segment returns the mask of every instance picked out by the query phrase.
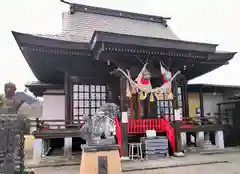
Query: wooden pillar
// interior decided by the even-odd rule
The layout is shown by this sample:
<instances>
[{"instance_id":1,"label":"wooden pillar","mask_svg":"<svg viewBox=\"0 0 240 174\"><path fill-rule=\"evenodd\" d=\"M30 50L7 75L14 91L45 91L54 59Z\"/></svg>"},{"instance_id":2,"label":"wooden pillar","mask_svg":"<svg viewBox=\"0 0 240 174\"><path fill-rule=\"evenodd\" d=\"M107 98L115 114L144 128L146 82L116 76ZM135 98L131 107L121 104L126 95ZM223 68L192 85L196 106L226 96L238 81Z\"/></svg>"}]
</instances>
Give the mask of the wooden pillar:
<instances>
[{"instance_id":1,"label":"wooden pillar","mask_svg":"<svg viewBox=\"0 0 240 174\"><path fill-rule=\"evenodd\" d=\"M132 95L130 99L129 98L130 104L130 119L134 120L135 118L134 105L134 101L135 97Z\"/></svg>"},{"instance_id":2,"label":"wooden pillar","mask_svg":"<svg viewBox=\"0 0 240 174\"><path fill-rule=\"evenodd\" d=\"M182 93L183 91L183 101L182 99L183 105L183 110L184 108L183 116L185 117L189 117L189 109L188 94L188 82L185 76L184 77L184 81L183 88Z\"/></svg>"},{"instance_id":3,"label":"wooden pillar","mask_svg":"<svg viewBox=\"0 0 240 174\"><path fill-rule=\"evenodd\" d=\"M175 118L175 115L174 116L174 124L173 128L174 126L175 142L176 152L180 152L182 151L181 140L181 134L180 129L181 121ZM178 85L177 80L173 80L172 86L174 98L173 101L173 106L174 110L175 110L179 109L178 96ZM175 114L175 112L173 113Z\"/></svg>"},{"instance_id":4,"label":"wooden pillar","mask_svg":"<svg viewBox=\"0 0 240 174\"><path fill-rule=\"evenodd\" d=\"M73 111L73 83L71 79L69 82L69 119L71 124L72 124L74 120Z\"/></svg>"},{"instance_id":5,"label":"wooden pillar","mask_svg":"<svg viewBox=\"0 0 240 174\"><path fill-rule=\"evenodd\" d=\"M204 117L204 107L203 94L203 87L201 87L199 93L200 107L200 116L203 117Z\"/></svg>"},{"instance_id":6,"label":"wooden pillar","mask_svg":"<svg viewBox=\"0 0 240 174\"><path fill-rule=\"evenodd\" d=\"M65 123L68 124L72 123L73 119L72 108L72 86L69 76L68 72L65 72L64 81L64 85L65 101Z\"/></svg>"},{"instance_id":7,"label":"wooden pillar","mask_svg":"<svg viewBox=\"0 0 240 174\"><path fill-rule=\"evenodd\" d=\"M138 110L137 112L138 112L137 116L138 114L138 119L142 119L143 115L143 111L142 102L140 99L140 97L138 93L136 96L137 97L138 107L137 106Z\"/></svg>"},{"instance_id":8,"label":"wooden pillar","mask_svg":"<svg viewBox=\"0 0 240 174\"><path fill-rule=\"evenodd\" d=\"M218 113L217 116L218 116L217 120L217 124L221 125L222 123L222 117L221 108L221 104L219 104L217 105L218 109Z\"/></svg>"},{"instance_id":9,"label":"wooden pillar","mask_svg":"<svg viewBox=\"0 0 240 174\"><path fill-rule=\"evenodd\" d=\"M127 104L126 89L126 85L127 79L123 76L121 76L120 79L120 102L121 120L121 125L122 143L122 157L128 157L128 121Z\"/></svg>"},{"instance_id":10,"label":"wooden pillar","mask_svg":"<svg viewBox=\"0 0 240 174\"><path fill-rule=\"evenodd\" d=\"M183 91L182 89L183 95L183 100L182 98L183 106L183 117L189 118L189 107L188 92L188 82L185 75L184 74ZM191 143L191 133L187 132L186 135L186 144L190 145Z\"/></svg>"}]
</instances>

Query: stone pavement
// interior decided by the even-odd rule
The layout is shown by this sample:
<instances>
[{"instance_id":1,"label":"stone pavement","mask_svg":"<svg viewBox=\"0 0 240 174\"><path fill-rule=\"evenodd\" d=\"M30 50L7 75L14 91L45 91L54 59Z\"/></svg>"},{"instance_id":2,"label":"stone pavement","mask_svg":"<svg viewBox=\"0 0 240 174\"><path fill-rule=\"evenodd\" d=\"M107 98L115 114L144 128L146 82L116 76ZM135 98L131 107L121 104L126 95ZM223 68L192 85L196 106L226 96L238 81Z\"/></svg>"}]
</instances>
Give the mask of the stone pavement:
<instances>
[{"instance_id":1,"label":"stone pavement","mask_svg":"<svg viewBox=\"0 0 240 174\"><path fill-rule=\"evenodd\" d=\"M183 161L182 158L165 158L161 160L148 162L149 161L140 162L140 164L137 162L124 163L123 168L128 171L133 170L139 170L149 168L170 167L173 165L177 166L181 165L190 165L202 163L223 162L223 160L219 161L219 159L214 159L215 160L214 162L212 158L205 157L207 153L207 155L228 153L239 153L240 155L240 148L226 148L223 152L223 150L212 151L214 150L206 151L202 151L204 152L198 151L193 153L189 151ZM49 156L45 158L43 158L41 162L36 166L33 161L32 158L32 154L30 153L26 153L25 160L25 165L27 168L46 167L70 166L76 165L80 165L81 153L73 153L73 156L71 160L68 159L62 156ZM198 157L197 156L196 160L192 160L196 155L198 156L200 155L198 154L203 154Z\"/></svg>"},{"instance_id":2,"label":"stone pavement","mask_svg":"<svg viewBox=\"0 0 240 174\"><path fill-rule=\"evenodd\" d=\"M202 174L204 171L204 174L211 174L215 173L222 174L240 174L240 153L236 153L234 154L229 154L207 155L200 155L194 154L186 156L188 157L178 158L164 159L156 161L138 162L129 162L123 163L123 169L124 173L129 174L159 174L157 173L166 174L174 173L183 174ZM56 167L51 167L39 168L35 169L35 174L63 174L67 173L70 174L79 174L79 164L74 166ZM134 168L139 170L133 172ZM150 170L150 168L154 168L154 170Z\"/></svg>"}]
</instances>

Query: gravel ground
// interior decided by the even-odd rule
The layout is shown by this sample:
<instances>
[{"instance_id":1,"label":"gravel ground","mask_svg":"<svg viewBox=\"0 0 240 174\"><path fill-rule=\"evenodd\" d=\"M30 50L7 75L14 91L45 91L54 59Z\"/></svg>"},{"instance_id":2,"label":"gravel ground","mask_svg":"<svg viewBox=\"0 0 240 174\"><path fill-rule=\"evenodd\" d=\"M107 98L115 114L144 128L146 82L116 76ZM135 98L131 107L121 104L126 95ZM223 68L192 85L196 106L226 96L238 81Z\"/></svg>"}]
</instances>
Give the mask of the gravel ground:
<instances>
[{"instance_id":1,"label":"gravel ground","mask_svg":"<svg viewBox=\"0 0 240 174\"><path fill-rule=\"evenodd\" d=\"M213 173L222 174L240 174L240 166L239 168L240 162L240 153L237 153L233 154L209 155L209 158L213 159L224 160L229 161L229 163L214 164L210 164L194 166L179 167L169 168L154 170L137 171L129 172L124 172L127 174L170 174L174 173L181 174L200 174L204 173L205 174L215 174ZM51 167L47 168L35 169L35 174L50 174L48 173L55 174L67 174L65 173L72 174L79 174L80 170L79 171L79 166L68 166L66 167ZM202 154L198 156L193 156L193 160L197 158L201 158ZM184 160L184 158L181 159Z\"/></svg>"}]
</instances>

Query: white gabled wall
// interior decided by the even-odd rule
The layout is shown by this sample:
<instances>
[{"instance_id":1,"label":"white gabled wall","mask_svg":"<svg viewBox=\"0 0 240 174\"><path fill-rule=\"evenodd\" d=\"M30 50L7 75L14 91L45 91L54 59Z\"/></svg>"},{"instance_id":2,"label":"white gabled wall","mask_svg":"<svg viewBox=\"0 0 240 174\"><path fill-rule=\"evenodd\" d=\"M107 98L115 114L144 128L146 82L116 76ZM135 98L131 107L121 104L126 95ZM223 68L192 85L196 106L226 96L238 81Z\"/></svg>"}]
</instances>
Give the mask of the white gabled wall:
<instances>
[{"instance_id":1,"label":"white gabled wall","mask_svg":"<svg viewBox=\"0 0 240 174\"><path fill-rule=\"evenodd\" d=\"M43 97L43 111L42 115L41 120L65 120L65 96L63 93L62 95L58 94L44 94ZM52 91L48 91L45 93L62 93L64 92L55 90L57 91L50 90ZM54 121L53 123L50 124L54 124ZM57 122L56 124L58 124Z\"/></svg>"}]
</instances>

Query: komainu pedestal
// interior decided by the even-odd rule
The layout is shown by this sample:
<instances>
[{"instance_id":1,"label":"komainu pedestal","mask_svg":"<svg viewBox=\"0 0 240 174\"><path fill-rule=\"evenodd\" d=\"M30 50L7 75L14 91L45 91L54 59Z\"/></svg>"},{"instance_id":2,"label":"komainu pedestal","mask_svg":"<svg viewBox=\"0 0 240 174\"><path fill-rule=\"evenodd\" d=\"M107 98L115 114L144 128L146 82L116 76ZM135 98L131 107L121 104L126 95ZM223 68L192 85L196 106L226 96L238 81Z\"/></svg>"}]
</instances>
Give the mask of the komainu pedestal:
<instances>
[{"instance_id":1,"label":"komainu pedestal","mask_svg":"<svg viewBox=\"0 0 240 174\"><path fill-rule=\"evenodd\" d=\"M121 165L119 153L119 146L117 145L101 145L97 144L99 145L83 145L82 148L83 152L81 160L80 171L81 174L121 174Z\"/></svg>"}]
</instances>

